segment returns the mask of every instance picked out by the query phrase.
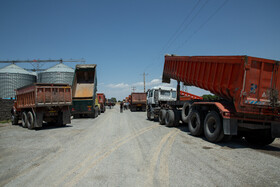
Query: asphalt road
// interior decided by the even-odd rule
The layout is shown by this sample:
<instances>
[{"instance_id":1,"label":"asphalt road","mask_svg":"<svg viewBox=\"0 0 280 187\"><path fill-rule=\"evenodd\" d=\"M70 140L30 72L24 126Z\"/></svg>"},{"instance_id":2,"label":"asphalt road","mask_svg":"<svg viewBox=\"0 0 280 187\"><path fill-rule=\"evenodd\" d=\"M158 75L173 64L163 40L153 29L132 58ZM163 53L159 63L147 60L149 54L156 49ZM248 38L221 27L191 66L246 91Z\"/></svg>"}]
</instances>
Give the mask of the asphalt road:
<instances>
[{"instance_id":1,"label":"asphalt road","mask_svg":"<svg viewBox=\"0 0 280 187\"><path fill-rule=\"evenodd\" d=\"M96 119L73 119L71 124L60 128L45 125L42 130L30 130L8 124L0 124L0 186L102 186L233 186L280 186L280 143L279 139L269 146L262 148L252 147L241 139L234 139L230 142L218 144L209 143L204 139L191 136L184 125L177 128L168 128L152 121L147 121L145 112L131 112L127 110L122 113L119 112L119 107L108 109Z\"/></svg>"}]
</instances>

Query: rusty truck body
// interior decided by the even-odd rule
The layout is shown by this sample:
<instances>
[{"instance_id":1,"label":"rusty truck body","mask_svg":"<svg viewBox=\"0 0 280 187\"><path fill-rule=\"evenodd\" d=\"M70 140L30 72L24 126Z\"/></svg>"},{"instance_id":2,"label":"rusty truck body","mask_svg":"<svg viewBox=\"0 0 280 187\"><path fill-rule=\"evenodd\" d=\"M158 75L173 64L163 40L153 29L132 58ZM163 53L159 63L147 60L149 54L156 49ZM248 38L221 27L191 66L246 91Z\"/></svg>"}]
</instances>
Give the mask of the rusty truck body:
<instances>
[{"instance_id":1,"label":"rusty truck body","mask_svg":"<svg viewBox=\"0 0 280 187\"><path fill-rule=\"evenodd\" d=\"M103 113L106 111L106 97L104 93L97 93L98 102L100 106L100 110L102 114Z\"/></svg>"},{"instance_id":2,"label":"rusty truck body","mask_svg":"<svg viewBox=\"0 0 280 187\"><path fill-rule=\"evenodd\" d=\"M36 83L31 85L20 88L16 90L16 100L13 107L12 112L12 124L16 125L21 118L22 122L22 126L30 129L42 127L44 121L48 122L52 122L60 126L64 126L67 124L71 123L71 117L69 108L72 103L72 96L71 87L66 84L50 84Z\"/></svg>"},{"instance_id":3,"label":"rusty truck body","mask_svg":"<svg viewBox=\"0 0 280 187\"><path fill-rule=\"evenodd\" d=\"M146 111L146 93L144 92L133 92L132 94L131 92L131 97L130 110L133 111Z\"/></svg>"}]
</instances>

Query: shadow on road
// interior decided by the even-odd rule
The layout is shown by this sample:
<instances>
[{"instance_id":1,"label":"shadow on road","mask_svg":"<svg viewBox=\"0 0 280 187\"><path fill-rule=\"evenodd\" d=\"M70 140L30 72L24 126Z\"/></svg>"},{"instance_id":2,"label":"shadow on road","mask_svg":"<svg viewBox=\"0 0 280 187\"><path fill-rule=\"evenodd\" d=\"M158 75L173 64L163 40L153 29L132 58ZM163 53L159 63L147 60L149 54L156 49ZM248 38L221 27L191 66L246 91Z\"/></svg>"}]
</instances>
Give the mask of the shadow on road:
<instances>
[{"instance_id":1,"label":"shadow on road","mask_svg":"<svg viewBox=\"0 0 280 187\"><path fill-rule=\"evenodd\" d=\"M57 129L61 129L73 127L74 126L72 126L68 124L65 126L59 126L56 124L43 123L43 124L42 128L36 129L35 128L36 132L38 129L39 131L44 130Z\"/></svg>"},{"instance_id":2,"label":"shadow on road","mask_svg":"<svg viewBox=\"0 0 280 187\"><path fill-rule=\"evenodd\" d=\"M245 139L241 137L233 136L231 140L226 142L215 143L211 143L219 146L223 149L242 149L247 148L256 150L256 151L271 155L275 156L280 157L280 146L279 141L274 140L276 142L266 146L256 146L248 143ZM168 128L176 128L190 136L191 136L187 124L184 124L180 123L180 125L176 127L165 127ZM200 138L208 142L208 141L203 135L195 138ZM214 147L204 146L203 149L211 149Z\"/></svg>"}]
</instances>

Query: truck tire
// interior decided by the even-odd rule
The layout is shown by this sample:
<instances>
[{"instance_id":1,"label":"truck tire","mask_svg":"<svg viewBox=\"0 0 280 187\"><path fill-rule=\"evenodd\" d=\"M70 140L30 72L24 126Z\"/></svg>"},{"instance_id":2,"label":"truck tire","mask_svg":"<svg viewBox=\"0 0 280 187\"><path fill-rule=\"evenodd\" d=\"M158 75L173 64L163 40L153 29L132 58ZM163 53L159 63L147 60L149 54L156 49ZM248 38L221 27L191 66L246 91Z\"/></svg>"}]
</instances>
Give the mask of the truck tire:
<instances>
[{"instance_id":1,"label":"truck tire","mask_svg":"<svg viewBox=\"0 0 280 187\"><path fill-rule=\"evenodd\" d=\"M173 110L174 114L174 118L175 117L173 125L175 126L179 126L179 124L181 117L181 111L175 109Z\"/></svg>"},{"instance_id":2,"label":"truck tire","mask_svg":"<svg viewBox=\"0 0 280 187\"><path fill-rule=\"evenodd\" d=\"M98 113L99 111L98 107L95 107L95 118L98 117Z\"/></svg>"},{"instance_id":3,"label":"truck tire","mask_svg":"<svg viewBox=\"0 0 280 187\"><path fill-rule=\"evenodd\" d=\"M17 115L16 114L12 114L11 119L12 117L11 122L12 120L12 125L18 125L18 120L19 120Z\"/></svg>"},{"instance_id":4,"label":"truck tire","mask_svg":"<svg viewBox=\"0 0 280 187\"><path fill-rule=\"evenodd\" d=\"M192 110L190 114L189 115L188 120L189 118L188 122L188 126L190 133L194 136L201 136L203 132L203 119L202 114L201 114L196 110Z\"/></svg>"},{"instance_id":5,"label":"truck tire","mask_svg":"<svg viewBox=\"0 0 280 187\"><path fill-rule=\"evenodd\" d=\"M182 110L181 117L182 117L182 121L185 123L188 123L188 121L191 111L191 103L187 102L189 103L184 103Z\"/></svg>"},{"instance_id":6,"label":"truck tire","mask_svg":"<svg viewBox=\"0 0 280 187\"><path fill-rule=\"evenodd\" d=\"M271 144L275 139L276 138L272 138L270 131L264 131L262 132L247 132L249 133L245 135L245 140L250 144L257 146L265 146Z\"/></svg>"},{"instance_id":7,"label":"truck tire","mask_svg":"<svg viewBox=\"0 0 280 187\"><path fill-rule=\"evenodd\" d=\"M22 112L22 127L25 128L27 127L27 116L26 112Z\"/></svg>"},{"instance_id":8,"label":"truck tire","mask_svg":"<svg viewBox=\"0 0 280 187\"><path fill-rule=\"evenodd\" d=\"M173 110L167 110L165 118L165 124L167 127L171 127L174 126L175 119L175 115Z\"/></svg>"},{"instance_id":9,"label":"truck tire","mask_svg":"<svg viewBox=\"0 0 280 187\"><path fill-rule=\"evenodd\" d=\"M162 126L163 125L165 124L166 110L165 109L161 109L159 113L159 122Z\"/></svg>"},{"instance_id":10,"label":"truck tire","mask_svg":"<svg viewBox=\"0 0 280 187\"><path fill-rule=\"evenodd\" d=\"M147 113L147 118L148 120L152 120L151 115L152 115L150 111L149 110L148 108Z\"/></svg>"},{"instance_id":11,"label":"truck tire","mask_svg":"<svg viewBox=\"0 0 280 187\"><path fill-rule=\"evenodd\" d=\"M213 111L212 111L207 114L205 119L204 122L204 133L207 140L214 143L218 142L222 140L224 136L223 127L220 117L217 112Z\"/></svg>"},{"instance_id":12,"label":"truck tire","mask_svg":"<svg viewBox=\"0 0 280 187\"><path fill-rule=\"evenodd\" d=\"M34 116L32 112L30 110L27 114L27 126L29 130L30 128L30 130L34 128Z\"/></svg>"}]
</instances>

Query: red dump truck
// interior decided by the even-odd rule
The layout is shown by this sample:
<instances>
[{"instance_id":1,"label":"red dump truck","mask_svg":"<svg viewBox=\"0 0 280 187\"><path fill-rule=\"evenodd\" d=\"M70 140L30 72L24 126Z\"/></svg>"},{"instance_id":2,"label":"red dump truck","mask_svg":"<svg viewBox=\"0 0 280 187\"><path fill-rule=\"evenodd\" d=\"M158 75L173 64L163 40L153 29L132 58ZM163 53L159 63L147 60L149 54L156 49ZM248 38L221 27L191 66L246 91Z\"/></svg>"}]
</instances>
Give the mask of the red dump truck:
<instances>
[{"instance_id":1,"label":"red dump truck","mask_svg":"<svg viewBox=\"0 0 280 187\"><path fill-rule=\"evenodd\" d=\"M43 121L52 122L60 126L64 126L67 124L71 123L71 117L69 108L72 103L72 96L71 87L66 84L50 84L36 83L31 85L20 88L16 90L16 100L13 107L12 112L12 124L14 125L18 124L18 120L22 119L22 126L26 128L27 127L30 129L42 127Z\"/></svg>"},{"instance_id":2,"label":"red dump truck","mask_svg":"<svg viewBox=\"0 0 280 187\"><path fill-rule=\"evenodd\" d=\"M100 109L101 113L104 113L106 110L106 105L105 107L106 99L105 94L103 93L97 93L97 96L98 102L100 105Z\"/></svg>"},{"instance_id":3,"label":"red dump truck","mask_svg":"<svg viewBox=\"0 0 280 187\"><path fill-rule=\"evenodd\" d=\"M168 107L160 111L160 121L164 121L170 124L175 124L180 119L187 123L191 134L197 136L204 134L208 141L213 142L217 142L230 139L234 135L239 135L243 137L250 143L260 145L266 145L272 143L276 137L280 137L280 104L279 100L280 80L279 63L278 61L246 56L175 56L165 56L165 61L162 79L163 82L170 83L170 79L177 80L177 101L169 103ZM221 98L220 100L214 101L197 100L183 101L180 100L180 81L185 85L194 86L207 90Z\"/></svg>"},{"instance_id":4,"label":"red dump truck","mask_svg":"<svg viewBox=\"0 0 280 187\"><path fill-rule=\"evenodd\" d=\"M146 93L142 92L133 92L132 94L131 92L131 97L130 110L133 111L146 111L146 95L147 97Z\"/></svg>"}]
</instances>

